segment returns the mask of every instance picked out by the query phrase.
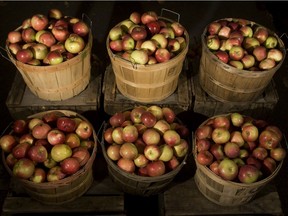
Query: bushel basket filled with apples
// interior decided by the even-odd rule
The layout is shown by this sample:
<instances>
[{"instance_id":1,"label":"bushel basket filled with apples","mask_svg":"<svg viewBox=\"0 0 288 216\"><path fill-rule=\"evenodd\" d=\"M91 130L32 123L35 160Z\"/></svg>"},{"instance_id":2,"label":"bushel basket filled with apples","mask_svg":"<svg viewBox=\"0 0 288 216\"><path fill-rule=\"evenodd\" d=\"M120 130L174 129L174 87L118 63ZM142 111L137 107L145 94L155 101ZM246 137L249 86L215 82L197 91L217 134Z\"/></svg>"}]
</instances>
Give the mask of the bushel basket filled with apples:
<instances>
[{"instance_id":1,"label":"bushel basket filled with apples","mask_svg":"<svg viewBox=\"0 0 288 216\"><path fill-rule=\"evenodd\" d=\"M122 111L117 112L111 116L106 124L104 129L101 143L102 151L108 166L109 175L119 188L126 193L134 195L145 196L155 195L165 190L177 175L186 162L187 156L190 150L189 133L188 128L177 119L173 110L168 107L162 107L155 105L149 106L137 106L130 110Z\"/></svg>"},{"instance_id":2,"label":"bushel basket filled with apples","mask_svg":"<svg viewBox=\"0 0 288 216\"><path fill-rule=\"evenodd\" d=\"M266 27L249 20L234 18L224 18L209 23L204 30L201 36L202 52L199 69L201 87L213 98L222 102L251 102L257 100L271 81L275 73L281 66L285 59L286 51L283 41L278 36L278 35Z\"/></svg>"},{"instance_id":3,"label":"bushel basket filled with apples","mask_svg":"<svg viewBox=\"0 0 288 216\"><path fill-rule=\"evenodd\" d=\"M286 141L285 137L280 128L264 120L253 118L236 112L227 114L213 116L202 123L195 131L193 139L193 153L197 168L194 179L199 190L209 200L219 205L226 206L235 206L245 204L252 200L263 187L274 179L281 168L287 153Z\"/></svg>"},{"instance_id":4,"label":"bushel basket filled with apples","mask_svg":"<svg viewBox=\"0 0 288 216\"><path fill-rule=\"evenodd\" d=\"M122 94L132 100L149 103L160 101L173 94L177 87L179 75L182 71L185 58L188 51L189 41L189 36L187 31L179 22L180 14L177 21L160 16L154 11L148 11L141 14L138 12L132 12L129 17L110 29L106 42L107 51L109 55L115 76L117 87Z\"/></svg>"},{"instance_id":5,"label":"bushel basket filled with apples","mask_svg":"<svg viewBox=\"0 0 288 216\"><path fill-rule=\"evenodd\" d=\"M91 29L91 22L84 13L82 19L66 16L59 9L50 9L47 14L34 14L30 17L23 20L21 26L9 32L7 36L6 45L6 51L10 60L16 67L21 74L24 81L33 94L42 99L50 101L59 101L68 99L77 95L85 89L89 83L91 70L91 52L93 39Z\"/></svg>"},{"instance_id":6,"label":"bushel basket filled with apples","mask_svg":"<svg viewBox=\"0 0 288 216\"><path fill-rule=\"evenodd\" d=\"M83 195L89 188L94 181L92 167L97 151L97 139L96 134L92 125L85 117L72 111L64 110L52 110L34 114L24 119L17 119L12 122L0 139L0 144L2 152L2 160L5 167L14 182L19 186L32 198L42 203L53 205L67 203Z\"/></svg>"}]
</instances>

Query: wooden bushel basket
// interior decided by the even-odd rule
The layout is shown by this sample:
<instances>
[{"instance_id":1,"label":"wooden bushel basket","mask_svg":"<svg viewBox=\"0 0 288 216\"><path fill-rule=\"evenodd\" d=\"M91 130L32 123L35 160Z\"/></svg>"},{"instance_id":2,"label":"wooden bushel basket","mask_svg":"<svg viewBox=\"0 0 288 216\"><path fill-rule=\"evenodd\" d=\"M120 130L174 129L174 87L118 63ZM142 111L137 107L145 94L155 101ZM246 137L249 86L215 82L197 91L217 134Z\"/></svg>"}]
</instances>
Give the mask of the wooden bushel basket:
<instances>
[{"instance_id":1,"label":"wooden bushel basket","mask_svg":"<svg viewBox=\"0 0 288 216\"><path fill-rule=\"evenodd\" d=\"M154 64L155 65L143 65L135 64L117 55L112 52L109 46L109 36L107 37L106 44L107 51L109 55L114 73L118 90L125 96L130 99L135 101L148 103L161 101L171 95L176 89L178 85L178 79L183 67L183 63L187 54L189 45L189 36L187 31L185 30L186 47L176 56L167 62ZM172 22L172 20L162 17L158 18L164 20Z\"/></svg>"},{"instance_id":2,"label":"wooden bushel basket","mask_svg":"<svg viewBox=\"0 0 288 216\"><path fill-rule=\"evenodd\" d=\"M272 78L275 73L281 66L285 59L286 53L285 47L283 41L278 37L276 33L272 32L268 29L270 34L275 36L278 40L278 48L282 51L283 55L283 59L273 68L269 70L261 71L257 71L241 70L229 65L224 63L216 57L217 56L210 51L206 44L206 40L207 26L201 36L202 50L202 54L200 62L199 70L200 78L200 84L204 91L208 93L212 97L217 100L223 102L251 102L256 100L263 93L265 89L272 79ZM261 26L261 25L248 21L253 26ZM227 20L231 22L232 18L225 18Z\"/></svg>"},{"instance_id":3,"label":"wooden bushel basket","mask_svg":"<svg viewBox=\"0 0 288 216\"><path fill-rule=\"evenodd\" d=\"M196 165L196 172L194 176L194 180L198 189L208 200L221 206L238 206L247 203L253 199L262 188L270 182L276 177L282 166L283 160L278 164L276 170L272 174L265 178L251 184L241 183L230 181L225 180L218 176L214 173L206 166L199 164L196 159L197 155L196 140L196 136L193 139L193 152L194 158ZM208 121L217 116L213 116L202 123L199 127L206 124Z\"/></svg>"},{"instance_id":4,"label":"wooden bushel basket","mask_svg":"<svg viewBox=\"0 0 288 216\"><path fill-rule=\"evenodd\" d=\"M31 181L18 178L14 176L11 170L6 163L5 159L5 155L2 150L2 160L5 167L8 172L15 182L19 184L30 197L44 204L53 205L60 205L72 201L81 196L89 189L93 182L93 172L92 167L94 160L96 156L97 148L97 140L96 133L93 128L93 139L95 144L93 148L92 152L90 152L90 157L86 164L78 171L74 174L63 179L58 181L51 182L35 183ZM54 110L50 111L41 112L30 116L27 118L35 118L33 117L41 118L45 113L57 111L61 113L65 116L77 117L82 119L88 121L85 117L72 111L64 110Z\"/></svg>"},{"instance_id":5,"label":"wooden bushel basket","mask_svg":"<svg viewBox=\"0 0 288 216\"><path fill-rule=\"evenodd\" d=\"M116 163L109 158L107 154L105 145L104 134L102 137L101 146L102 152L107 163L109 175L114 183L124 192L128 194L140 196L145 197L153 196L165 191L170 184L186 163L187 158L188 156L188 152L181 160L179 165L175 169L164 174L160 176L152 177L140 176L136 174L126 173L128 172L123 171L118 167ZM106 124L103 131L104 132L108 125Z\"/></svg>"},{"instance_id":6,"label":"wooden bushel basket","mask_svg":"<svg viewBox=\"0 0 288 216\"><path fill-rule=\"evenodd\" d=\"M49 101L60 101L71 98L77 95L85 89L89 83L90 79L91 67L91 53L93 38L90 30L87 44L83 51L82 51L76 56L66 61L56 65L42 66L35 66L23 63L17 60L10 51L8 47L8 40L6 43L6 50L10 60L16 67L21 74L26 84L33 94L34 94L40 98ZM22 27L19 27L17 30Z\"/></svg>"}]
</instances>

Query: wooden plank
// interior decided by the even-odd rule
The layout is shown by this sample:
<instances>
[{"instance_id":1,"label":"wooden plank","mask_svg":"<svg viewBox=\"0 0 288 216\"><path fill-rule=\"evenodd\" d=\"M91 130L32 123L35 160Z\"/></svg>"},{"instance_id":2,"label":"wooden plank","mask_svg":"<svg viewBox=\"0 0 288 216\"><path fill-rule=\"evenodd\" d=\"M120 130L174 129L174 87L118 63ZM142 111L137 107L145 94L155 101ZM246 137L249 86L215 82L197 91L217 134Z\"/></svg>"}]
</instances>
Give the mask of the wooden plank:
<instances>
[{"instance_id":1,"label":"wooden plank","mask_svg":"<svg viewBox=\"0 0 288 216\"><path fill-rule=\"evenodd\" d=\"M104 76L103 82L103 86L102 91L104 95L104 110L107 114L111 115L118 111L121 111L131 109L136 106L141 105L152 105L152 103L143 103L132 100L122 95L117 88L114 74L111 64L106 69ZM188 80L188 72L184 63L184 68L179 77L178 86L174 93L165 99L161 101L157 102L153 102L153 104L163 106L167 106L172 108L177 113L190 109L192 100L191 89L191 83L189 78Z\"/></svg>"},{"instance_id":2,"label":"wooden plank","mask_svg":"<svg viewBox=\"0 0 288 216\"><path fill-rule=\"evenodd\" d=\"M38 112L55 109L65 109L74 111L80 113L85 111L96 110L100 109L100 102L102 83L102 74L97 71L95 64L92 64L90 83L88 85L82 92L75 96L71 98L61 101L48 101L41 99L32 93L25 83L20 73L16 72L15 76L14 81L11 88L6 100L6 105L11 115L15 119L22 118Z\"/></svg>"},{"instance_id":3,"label":"wooden plank","mask_svg":"<svg viewBox=\"0 0 288 216\"><path fill-rule=\"evenodd\" d=\"M257 214L262 215L283 215L281 206L281 202L277 191L275 185L271 182L264 187L256 196L253 200L246 204L238 206L221 206L214 203L208 200L198 189L194 181L194 177L187 179L180 182L175 183L168 190L164 192L160 199L160 208L162 208L161 216L173 216L212 215L253 215Z\"/></svg>"}]
</instances>

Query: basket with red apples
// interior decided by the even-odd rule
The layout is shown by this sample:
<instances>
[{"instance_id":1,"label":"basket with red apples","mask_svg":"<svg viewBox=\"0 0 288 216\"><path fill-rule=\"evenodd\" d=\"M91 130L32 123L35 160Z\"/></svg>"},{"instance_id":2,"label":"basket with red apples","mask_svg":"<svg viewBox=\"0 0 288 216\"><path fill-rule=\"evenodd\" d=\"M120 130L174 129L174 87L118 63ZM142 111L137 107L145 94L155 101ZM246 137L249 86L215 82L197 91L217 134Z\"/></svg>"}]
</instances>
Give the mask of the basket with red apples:
<instances>
[{"instance_id":1,"label":"basket with red apples","mask_svg":"<svg viewBox=\"0 0 288 216\"><path fill-rule=\"evenodd\" d=\"M141 195L151 195L157 193L170 183L181 169L185 163L190 147L188 138L189 134L188 128L177 119L173 110L168 107L161 107L157 105L149 106L137 106L129 110L118 112L109 117L109 121L103 131L103 135L101 145L104 156L108 164L108 169L111 175L121 183L127 193L131 193Z\"/></svg>"},{"instance_id":2,"label":"basket with red apples","mask_svg":"<svg viewBox=\"0 0 288 216\"><path fill-rule=\"evenodd\" d=\"M5 167L9 174L24 187L25 191L34 198L44 203L51 204L68 202L82 195L90 186L93 181L92 170L92 165L96 156L97 146L96 134L92 125L86 118L72 111L64 110L54 110L39 113L32 115L25 119L15 119L7 129L12 130L4 133L0 139L0 144L2 152L2 160Z\"/></svg>"},{"instance_id":3,"label":"basket with red apples","mask_svg":"<svg viewBox=\"0 0 288 216\"><path fill-rule=\"evenodd\" d=\"M277 34L273 32L266 27L244 19L232 18L227 18L223 19L217 20L208 24L202 36L203 44L205 44L210 51L222 62L230 66L241 70L260 71L270 70L276 67L277 65L282 63L286 54L284 44Z\"/></svg>"},{"instance_id":4,"label":"basket with red apples","mask_svg":"<svg viewBox=\"0 0 288 216\"><path fill-rule=\"evenodd\" d=\"M189 37L187 32L183 26L178 21L174 21L160 16L154 11L148 11L141 14L135 11L131 13L128 19L124 20L112 28L109 32L107 39L107 49L109 53L123 58L134 64L145 65L152 65L166 62L182 53L186 54L188 49L189 41Z\"/></svg>"},{"instance_id":5,"label":"basket with red apples","mask_svg":"<svg viewBox=\"0 0 288 216\"><path fill-rule=\"evenodd\" d=\"M6 47L7 52L10 58L29 65L36 66L46 66L59 64L72 58L82 52L87 46L89 40L92 40L92 36L90 30L90 26L82 19L66 16L58 9L50 9L47 14L34 14L30 17L23 20L21 26L18 28L9 32L7 36Z\"/></svg>"}]
</instances>

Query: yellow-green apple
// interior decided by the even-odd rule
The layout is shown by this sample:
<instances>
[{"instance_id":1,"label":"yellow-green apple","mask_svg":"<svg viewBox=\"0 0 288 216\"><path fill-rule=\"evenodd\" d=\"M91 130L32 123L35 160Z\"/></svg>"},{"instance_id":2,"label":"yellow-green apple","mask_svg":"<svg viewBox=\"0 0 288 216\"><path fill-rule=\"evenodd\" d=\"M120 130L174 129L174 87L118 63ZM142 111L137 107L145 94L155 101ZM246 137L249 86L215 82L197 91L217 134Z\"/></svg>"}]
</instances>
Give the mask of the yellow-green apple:
<instances>
[{"instance_id":1,"label":"yellow-green apple","mask_svg":"<svg viewBox=\"0 0 288 216\"><path fill-rule=\"evenodd\" d=\"M283 59L283 55L282 51L278 50L280 49L273 48L271 49L269 49L267 53L267 58L273 59L275 62L279 62Z\"/></svg>"},{"instance_id":2,"label":"yellow-green apple","mask_svg":"<svg viewBox=\"0 0 288 216\"><path fill-rule=\"evenodd\" d=\"M275 67L276 63L274 60L274 59L267 58L263 60L259 63L259 68L263 70L269 70Z\"/></svg>"},{"instance_id":3,"label":"yellow-green apple","mask_svg":"<svg viewBox=\"0 0 288 216\"><path fill-rule=\"evenodd\" d=\"M58 181L66 177L66 174L62 172L62 171L61 167L57 165L58 166L55 166L49 169L47 173L47 177L46 177L48 182Z\"/></svg>"},{"instance_id":4,"label":"yellow-green apple","mask_svg":"<svg viewBox=\"0 0 288 216\"><path fill-rule=\"evenodd\" d=\"M172 159L173 155L174 155L173 148L170 146L166 144L164 144L159 147L161 152L159 159L160 160L164 161L165 162L166 162Z\"/></svg>"},{"instance_id":5,"label":"yellow-green apple","mask_svg":"<svg viewBox=\"0 0 288 216\"><path fill-rule=\"evenodd\" d=\"M143 49L138 49L140 50L133 50L130 55L130 61L132 61L132 63L143 65L145 65L148 61L149 59L147 50Z\"/></svg>"},{"instance_id":6,"label":"yellow-green apple","mask_svg":"<svg viewBox=\"0 0 288 216\"><path fill-rule=\"evenodd\" d=\"M229 141L230 137L230 133L229 130L222 127L218 127L220 128L215 128L212 132L211 137L214 142L219 144L223 144Z\"/></svg>"},{"instance_id":7,"label":"yellow-green apple","mask_svg":"<svg viewBox=\"0 0 288 216\"><path fill-rule=\"evenodd\" d=\"M239 172L238 177L239 181L243 183L249 184L253 183L257 181L260 175L260 171L254 166L246 164L239 168Z\"/></svg>"},{"instance_id":8,"label":"yellow-green apple","mask_svg":"<svg viewBox=\"0 0 288 216\"><path fill-rule=\"evenodd\" d=\"M3 135L0 139L0 144L2 151L7 152L5 153L10 153L14 147L18 144L15 137L13 135L9 134L7 134Z\"/></svg>"},{"instance_id":9,"label":"yellow-green apple","mask_svg":"<svg viewBox=\"0 0 288 216\"><path fill-rule=\"evenodd\" d=\"M161 154L161 151L159 146L157 145L146 145L146 147L144 149L144 154L147 159L151 161L153 161L158 160Z\"/></svg>"},{"instance_id":10,"label":"yellow-green apple","mask_svg":"<svg viewBox=\"0 0 288 216\"><path fill-rule=\"evenodd\" d=\"M80 52L84 49L86 44L83 38L77 34L73 33L71 33L67 39L66 39L64 43L65 49L69 52L73 54L76 54ZM41 36L40 37L41 39Z\"/></svg>"},{"instance_id":11,"label":"yellow-green apple","mask_svg":"<svg viewBox=\"0 0 288 216\"><path fill-rule=\"evenodd\" d=\"M65 144L56 144L58 145L54 145L51 150L51 157L54 161L59 162L67 158L72 156L72 150L69 145Z\"/></svg>"},{"instance_id":12,"label":"yellow-green apple","mask_svg":"<svg viewBox=\"0 0 288 216\"><path fill-rule=\"evenodd\" d=\"M155 42L157 48L166 48L168 43L168 39L166 38L165 37L163 34L158 33L158 34L153 35L151 38L151 40Z\"/></svg>"},{"instance_id":13,"label":"yellow-green apple","mask_svg":"<svg viewBox=\"0 0 288 216\"><path fill-rule=\"evenodd\" d=\"M33 174L35 169L35 165L34 162L27 158L20 158L15 164L12 171L14 176L15 176L22 179L29 179Z\"/></svg>"},{"instance_id":14,"label":"yellow-green apple","mask_svg":"<svg viewBox=\"0 0 288 216\"><path fill-rule=\"evenodd\" d=\"M221 160L218 167L219 175L221 177L225 180L229 180L231 181L236 179L238 174L238 166L232 159L224 158L225 159Z\"/></svg>"},{"instance_id":15,"label":"yellow-green apple","mask_svg":"<svg viewBox=\"0 0 288 216\"><path fill-rule=\"evenodd\" d=\"M149 161L145 156L144 154L138 154L138 155L134 160L134 162L137 168L138 166L138 168L145 167L149 162Z\"/></svg>"},{"instance_id":16,"label":"yellow-green apple","mask_svg":"<svg viewBox=\"0 0 288 216\"><path fill-rule=\"evenodd\" d=\"M173 146L173 150L175 155L180 158L185 156L187 153L189 149L189 147L188 143L185 139L181 139L180 141L181 142Z\"/></svg>"}]
</instances>

